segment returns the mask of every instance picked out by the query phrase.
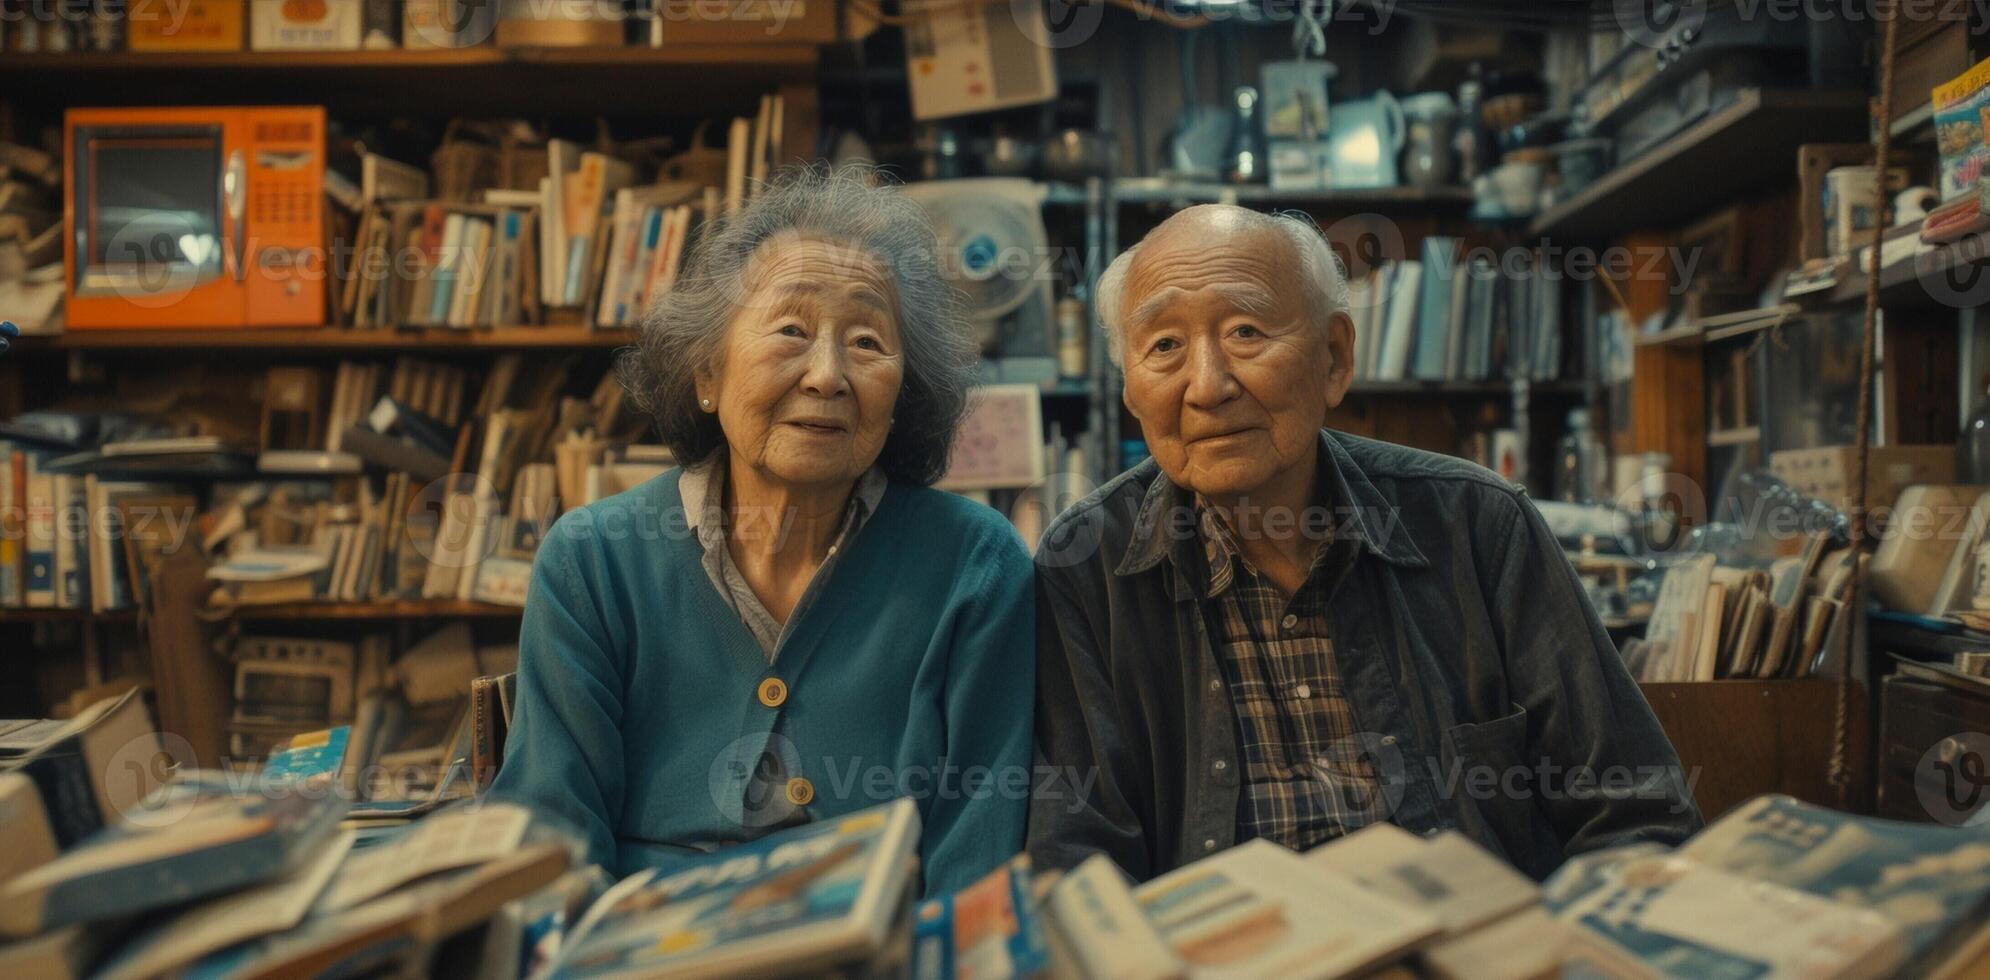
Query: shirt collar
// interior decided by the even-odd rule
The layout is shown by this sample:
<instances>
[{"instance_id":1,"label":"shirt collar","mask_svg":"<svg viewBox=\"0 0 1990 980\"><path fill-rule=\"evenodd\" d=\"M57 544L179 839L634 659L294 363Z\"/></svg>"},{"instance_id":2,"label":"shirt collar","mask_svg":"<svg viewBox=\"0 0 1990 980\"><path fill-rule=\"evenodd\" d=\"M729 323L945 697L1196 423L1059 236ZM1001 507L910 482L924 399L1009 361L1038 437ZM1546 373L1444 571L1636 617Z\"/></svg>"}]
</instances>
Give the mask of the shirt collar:
<instances>
[{"instance_id":1,"label":"shirt collar","mask_svg":"<svg viewBox=\"0 0 1990 980\"><path fill-rule=\"evenodd\" d=\"M1429 562L1403 528L1397 506L1385 499L1329 429L1320 431L1318 501L1334 508L1334 537L1359 542L1368 553L1402 567L1426 567ZM1194 547L1197 535L1179 530L1196 528L1193 497L1172 482L1151 458L1140 465L1155 469L1153 480L1134 518L1130 542L1114 574L1129 575L1146 571L1170 555L1179 566L1195 556L1182 548Z\"/></svg>"},{"instance_id":2,"label":"shirt collar","mask_svg":"<svg viewBox=\"0 0 1990 980\"><path fill-rule=\"evenodd\" d=\"M727 470L725 449L719 449L704 461L682 468L679 479L679 488L687 523L702 545L708 550L725 535L723 500ZM887 488L889 478L874 464L856 482L845 510L842 528L853 533L875 512Z\"/></svg>"}]
</instances>

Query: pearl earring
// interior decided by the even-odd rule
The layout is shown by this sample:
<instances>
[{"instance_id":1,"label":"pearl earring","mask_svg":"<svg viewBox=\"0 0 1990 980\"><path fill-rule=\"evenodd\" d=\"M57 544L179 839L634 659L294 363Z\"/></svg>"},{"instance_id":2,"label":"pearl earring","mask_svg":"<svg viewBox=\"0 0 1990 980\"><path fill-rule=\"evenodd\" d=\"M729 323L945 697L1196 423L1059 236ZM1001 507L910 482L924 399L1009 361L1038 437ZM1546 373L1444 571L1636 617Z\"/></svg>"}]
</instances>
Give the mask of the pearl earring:
<instances>
[{"instance_id":1,"label":"pearl earring","mask_svg":"<svg viewBox=\"0 0 1990 980\"><path fill-rule=\"evenodd\" d=\"M712 401L708 398L700 399L700 403L702 407L708 410L712 407Z\"/></svg>"}]
</instances>

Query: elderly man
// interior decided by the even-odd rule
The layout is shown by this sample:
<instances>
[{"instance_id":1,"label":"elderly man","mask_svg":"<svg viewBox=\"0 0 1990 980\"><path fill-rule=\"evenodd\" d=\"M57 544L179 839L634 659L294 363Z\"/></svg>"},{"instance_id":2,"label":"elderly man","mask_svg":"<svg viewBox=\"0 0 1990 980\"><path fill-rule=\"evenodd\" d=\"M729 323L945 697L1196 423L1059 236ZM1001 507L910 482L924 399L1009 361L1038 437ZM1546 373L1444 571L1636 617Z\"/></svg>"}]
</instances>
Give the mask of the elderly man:
<instances>
[{"instance_id":1,"label":"elderly man","mask_svg":"<svg viewBox=\"0 0 1990 980\"><path fill-rule=\"evenodd\" d=\"M1323 238L1307 222L1224 205L1183 210L1113 262L1099 282L1098 309L1134 415L1155 458L1116 478L1054 521L1038 553L1038 754L1060 776L1031 802L1030 844L1039 863L1062 868L1100 851L1142 880L1257 836L1302 850L1380 819L1423 833L1454 827L1538 878L1575 852L1634 841L1679 842L1702 823L1673 750L1620 660L1550 532L1520 490L1463 461L1321 429L1351 385L1353 332L1344 277Z\"/></svg>"}]
</instances>

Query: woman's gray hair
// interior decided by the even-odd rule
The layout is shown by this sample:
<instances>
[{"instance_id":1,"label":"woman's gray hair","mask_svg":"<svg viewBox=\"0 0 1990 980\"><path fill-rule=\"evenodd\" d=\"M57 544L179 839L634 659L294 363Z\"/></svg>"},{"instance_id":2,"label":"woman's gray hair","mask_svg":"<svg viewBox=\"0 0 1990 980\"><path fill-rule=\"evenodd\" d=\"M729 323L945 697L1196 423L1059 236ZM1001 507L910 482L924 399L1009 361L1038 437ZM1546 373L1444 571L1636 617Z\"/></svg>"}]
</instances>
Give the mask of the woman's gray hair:
<instances>
[{"instance_id":1,"label":"woman's gray hair","mask_svg":"<svg viewBox=\"0 0 1990 980\"><path fill-rule=\"evenodd\" d=\"M1303 272L1301 286L1306 292L1307 309L1321 311L1315 318L1315 325L1325 327L1333 313L1348 310L1350 295L1344 266L1313 219L1302 212L1278 212L1264 214L1252 213L1290 241ZM1110 362L1116 367L1123 366L1125 344L1122 303L1125 277L1140 246L1137 242L1117 256L1102 273L1097 283L1095 307L1100 326L1106 336Z\"/></svg>"},{"instance_id":2,"label":"woman's gray hair","mask_svg":"<svg viewBox=\"0 0 1990 980\"><path fill-rule=\"evenodd\" d=\"M619 378L637 407L651 416L661 439L685 466L705 460L725 442L716 415L701 410L695 388L697 375L718 365L727 328L745 295L744 277L757 250L770 239L790 232L863 250L880 263L893 282L904 376L894 411L894 423L876 462L892 480L928 486L944 475L956 430L965 414L978 352L959 292L942 276L935 233L921 206L892 189L877 169L867 165L817 165L784 167L737 212L704 225L672 290L646 312L637 346L623 352L618 361Z\"/></svg>"}]
</instances>

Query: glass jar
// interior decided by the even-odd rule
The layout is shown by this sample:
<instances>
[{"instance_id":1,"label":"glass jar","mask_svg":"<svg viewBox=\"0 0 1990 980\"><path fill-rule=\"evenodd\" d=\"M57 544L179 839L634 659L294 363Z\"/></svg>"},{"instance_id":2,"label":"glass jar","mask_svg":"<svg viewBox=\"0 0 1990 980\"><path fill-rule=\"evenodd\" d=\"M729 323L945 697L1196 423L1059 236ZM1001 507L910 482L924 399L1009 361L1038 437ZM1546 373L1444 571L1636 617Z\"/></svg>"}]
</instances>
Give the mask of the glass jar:
<instances>
[{"instance_id":1,"label":"glass jar","mask_svg":"<svg viewBox=\"0 0 1990 980\"><path fill-rule=\"evenodd\" d=\"M1401 107L1406 121L1407 137L1404 158L1404 174L1408 184L1420 187L1438 187L1452 184L1455 174L1455 156L1452 142L1458 111L1448 93L1435 91L1416 94L1402 100Z\"/></svg>"}]
</instances>

